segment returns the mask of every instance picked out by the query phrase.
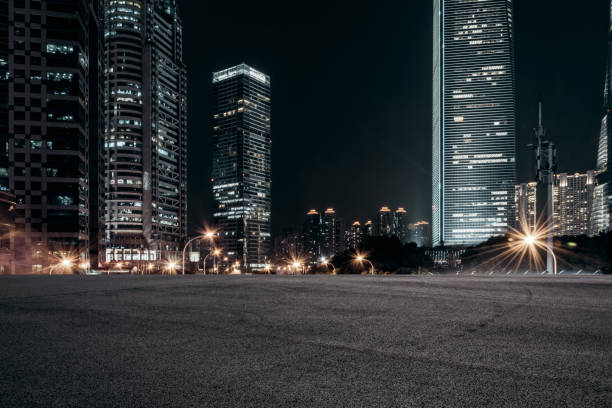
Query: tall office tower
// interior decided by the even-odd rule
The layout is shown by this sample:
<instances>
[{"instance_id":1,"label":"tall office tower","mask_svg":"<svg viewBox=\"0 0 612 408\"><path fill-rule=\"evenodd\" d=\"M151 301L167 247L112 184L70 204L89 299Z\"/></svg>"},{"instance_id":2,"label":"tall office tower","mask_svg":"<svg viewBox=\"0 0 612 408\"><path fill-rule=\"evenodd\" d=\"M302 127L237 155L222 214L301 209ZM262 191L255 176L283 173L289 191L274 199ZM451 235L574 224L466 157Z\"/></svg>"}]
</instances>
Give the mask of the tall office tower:
<instances>
[{"instance_id":1,"label":"tall office tower","mask_svg":"<svg viewBox=\"0 0 612 408\"><path fill-rule=\"evenodd\" d=\"M15 273L14 262L15 249L14 246L14 220L15 206L14 195L4 190L0 190L0 274L11 274Z\"/></svg>"},{"instance_id":2,"label":"tall office tower","mask_svg":"<svg viewBox=\"0 0 612 408\"><path fill-rule=\"evenodd\" d=\"M307 212L303 227L303 245L306 258L312 263L317 263L321 255L321 217L318 211L314 209Z\"/></svg>"},{"instance_id":3,"label":"tall office tower","mask_svg":"<svg viewBox=\"0 0 612 408\"><path fill-rule=\"evenodd\" d=\"M159 261L179 256L187 233L187 140L186 69L182 59L182 24L177 11L176 2L169 0L105 0L104 55L106 61L104 102L106 123L104 145L105 149L106 251L106 262L122 262L124 266L143 266L142 261Z\"/></svg>"},{"instance_id":4,"label":"tall office tower","mask_svg":"<svg viewBox=\"0 0 612 408\"><path fill-rule=\"evenodd\" d=\"M433 245L457 245L478 243L492 236L504 234L511 218L515 180L515 102L513 32L513 0L434 0L433 105L433 138L432 223Z\"/></svg>"},{"instance_id":5,"label":"tall office tower","mask_svg":"<svg viewBox=\"0 0 612 408\"><path fill-rule=\"evenodd\" d=\"M595 234L611 230L612 216L612 169L609 167L608 160L610 156L610 142L612 139L612 33L612 0L610 3L610 23L608 35L608 49L605 84L604 91L604 102L597 158L597 183L593 205L593 213L591 230Z\"/></svg>"},{"instance_id":6,"label":"tall office tower","mask_svg":"<svg viewBox=\"0 0 612 408\"><path fill-rule=\"evenodd\" d=\"M515 229L525 234L534 232L537 222L536 194L537 190L537 182L531 182L527 183L522 183L515 186L515 217L513 225Z\"/></svg>"},{"instance_id":7,"label":"tall office tower","mask_svg":"<svg viewBox=\"0 0 612 408\"><path fill-rule=\"evenodd\" d=\"M374 230L374 226L372 221L370 220L368 220L364 225L363 230L364 240L366 236L367 237L371 237L374 236L375 231Z\"/></svg>"},{"instance_id":8,"label":"tall office tower","mask_svg":"<svg viewBox=\"0 0 612 408\"><path fill-rule=\"evenodd\" d=\"M409 225L407 212L404 208L400 207L395 211L394 216L394 235L403 243L407 243L409 240Z\"/></svg>"},{"instance_id":9,"label":"tall office tower","mask_svg":"<svg viewBox=\"0 0 612 408\"><path fill-rule=\"evenodd\" d=\"M241 263L246 270L258 270L264 268L270 253L271 181L271 125L270 121L271 105L270 77L245 64L241 64L224 70L213 73L213 136L214 148L212 178L213 182L213 195L216 207L214 218L220 235L219 244L230 258Z\"/></svg>"},{"instance_id":10,"label":"tall office tower","mask_svg":"<svg viewBox=\"0 0 612 408\"><path fill-rule=\"evenodd\" d=\"M327 208L324 212L321 218L321 256L328 258L331 257L344 250L344 230L342 221L337 215L333 208Z\"/></svg>"},{"instance_id":11,"label":"tall office tower","mask_svg":"<svg viewBox=\"0 0 612 408\"><path fill-rule=\"evenodd\" d=\"M394 235L394 215L390 208L386 206L382 206L377 215L376 221L376 228L378 236L387 236L389 237Z\"/></svg>"},{"instance_id":12,"label":"tall office tower","mask_svg":"<svg viewBox=\"0 0 612 408\"><path fill-rule=\"evenodd\" d=\"M358 247L362 243L364 234L363 229L359 221L354 221L350 227L346 231L345 238L346 244L346 248L350 249Z\"/></svg>"},{"instance_id":13,"label":"tall office tower","mask_svg":"<svg viewBox=\"0 0 612 408\"><path fill-rule=\"evenodd\" d=\"M14 193L16 201L14 246L15 250L15 273L60 272L54 268L61 256L73 260L71 268L61 268L62 273L73 271L82 264L89 263L90 249L100 243L96 238L100 231L91 229L90 218L96 214L99 174L91 174L90 161L99 157L100 119L99 100L101 83L99 79L101 39L98 24L101 2L91 0L67 0L60 2L26 0L20 1L0 1L0 37L6 46L1 46L0 103L8 105L0 116L1 135L0 148L0 189Z\"/></svg>"}]
</instances>

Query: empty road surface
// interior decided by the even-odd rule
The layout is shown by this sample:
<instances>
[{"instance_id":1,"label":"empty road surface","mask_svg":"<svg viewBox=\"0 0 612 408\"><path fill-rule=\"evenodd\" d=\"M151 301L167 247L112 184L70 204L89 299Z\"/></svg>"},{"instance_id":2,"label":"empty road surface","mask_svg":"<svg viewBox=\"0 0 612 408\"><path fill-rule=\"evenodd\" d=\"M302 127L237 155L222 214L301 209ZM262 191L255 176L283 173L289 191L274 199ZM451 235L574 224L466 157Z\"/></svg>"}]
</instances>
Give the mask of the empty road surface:
<instances>
[{"instance_id":1,"label":"empty road surface","mask_svg":"<svg viewBox=\"0 0 612 408\"><path fill-rule=\"evenodd\" d=\"M552 277L248 276L200 276L170 277L90 276L24 277L0 276L0 407L453 407L612 407L612 276L576 277Z\"/></svg>"}]
</instances>

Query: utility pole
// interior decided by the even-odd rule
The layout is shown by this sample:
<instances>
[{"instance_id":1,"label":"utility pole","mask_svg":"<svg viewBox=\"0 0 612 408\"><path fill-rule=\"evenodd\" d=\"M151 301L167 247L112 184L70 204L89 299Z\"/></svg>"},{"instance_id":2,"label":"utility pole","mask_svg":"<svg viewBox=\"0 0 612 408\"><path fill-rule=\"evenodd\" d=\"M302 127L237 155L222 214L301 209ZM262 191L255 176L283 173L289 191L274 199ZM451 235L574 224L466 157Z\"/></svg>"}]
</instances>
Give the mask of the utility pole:
<instances>
[{"instance_id":1,"label":"utility pole","mask_svg":"<svg viewBox=\"0 0 612 408\"><path fill-rule=\"evenodd\" d=\"M539 105L539 121L538 126L535 130L535 136L537 140L536 154L537 166L537 179L538 183L536 203L538 215L537 220L542 220L543 225L536 226L536 230L542 228L546 232L547 272L551 274L555 274L553 247L553 234L554 230L553 211L553 193L554 173L556 170L556 148L554 143L550 140L546 138L546 130L543 126L542 103L540 100Z\"/></svg>"}]
</instances>

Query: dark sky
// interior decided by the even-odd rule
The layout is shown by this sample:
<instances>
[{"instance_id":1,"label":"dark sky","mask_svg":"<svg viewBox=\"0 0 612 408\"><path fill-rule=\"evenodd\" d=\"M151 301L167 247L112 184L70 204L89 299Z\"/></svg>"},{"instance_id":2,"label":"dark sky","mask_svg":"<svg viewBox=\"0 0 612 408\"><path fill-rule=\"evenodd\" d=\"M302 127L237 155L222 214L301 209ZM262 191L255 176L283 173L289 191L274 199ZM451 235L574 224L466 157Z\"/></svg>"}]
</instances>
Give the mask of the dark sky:
<instances>
[{"instance_id":1,"label":"dark sky","mask_svg":"<svg viewBox=\"0 0 612 408\"><path fill-rule=\"evenodd\" d=\"M431 219L431 131L432 1L419 0L371 3L372 9L332 1L307 3L235 0L231 2L179 0L184 27L184 58L188 67L189 87L189 207L192 230L211 221L212 201L210 192L211 140L211 72L244 62L270 75L272 79L273 199L272 218L274 231L301 224L307 209L333 206L346 221L371 218L381 205L405 206L412 220ZM609 0L588 0L578 3L555 0L517 0L515 7L518 108L518 175L521 182L534 177L529 144L537 118L537 101L540 94L545 104L545 124L558 146L558 164L561 171L581 171L594 168L604 81Z\"/></svg>"}]
</instances>

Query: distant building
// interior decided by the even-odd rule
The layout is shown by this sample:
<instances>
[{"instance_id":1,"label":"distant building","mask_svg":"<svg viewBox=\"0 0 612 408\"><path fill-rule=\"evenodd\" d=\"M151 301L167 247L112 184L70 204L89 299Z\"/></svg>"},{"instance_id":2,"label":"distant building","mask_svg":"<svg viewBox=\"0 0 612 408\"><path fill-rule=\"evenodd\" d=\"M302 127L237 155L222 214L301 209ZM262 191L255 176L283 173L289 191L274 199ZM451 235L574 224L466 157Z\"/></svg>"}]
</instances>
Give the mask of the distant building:
<instances>
[{"instance_id":1,"label":"distant building","mask_svg":"<svg viewBox=\"0 0 612 408\"><path fill-rule=\"evenodd\" d=\"M407 243L409 240L409 225L407 212L404 208L400 207L395 211L394 215L394 219L393 234L403 243Z\"/></svg>"},{"instance_id":2,"label":"distant building","mask_svg":"<svg viewBox=\"0 0 612 408\"><path fill-rule=\"evenodd\" d=\"M212 176L213 182L212 188L215 207L214 219L219 235L218 244L229 258L231 263L239 262L245 270L263 270L269 259L271 249L271 84L269 76L245 64L242 64L213 73L213 140L214 146Z\"/></svg>"},{"instance_id":3,"label":"distant building","mask_svg":"<svg viewBox=\"0 0 612 408\"><path fill-rule=\"evenodd\" d=\"M391 209L386 206L382 206L377 215L376 222L376 235L381 236L385 236L389 237L393 236L395 232L394 225L394 215Z\"/></svg>"},{"instance_id":4,"label":"distant building","mask_svg":"<svg viewBox=\"0 0 612 408\"><path fill-rule=\"evenodd\" d=\"M332 257L336 254L344 250L344 230L342 220L338 218L334 209L332 207L325 210L321 219L321 240L322 244L321 249L321 256L328 258Z\"/></svg>"},{"instance_id":5,"label":"distant building","mask_svg":"<svg viewBox=\"0 0 612 408\"><path fill-rule=\"evenodd\" d=\"M316 263L321 256L321 249L322 245L321 238L321 217L318 211L314 209L307 212L305 221L304 221L302 234L303 240L303 248L307 259L312 263Z\"/></svg>"},{"instance_id":6,"label":"distant building","mask_svg":"<svg viewBox=\"0 0 612 408\"><path fill-rule=\"evenodd\" d=\"M528 183L522 183L516 186L515 187L515 207L514 228L520 231L533 233L537 222L536 194L537 190L537 182L532 182Z\"/></svg>"},{"instance_id":7,"label":"distant building","mask_svg":"<svg viewBox=\"0 0 612 408\"><path fill-rule=\"evenodd\" d=\"M367 220L369 221L366 221L363 227L363 233L364 237L370 237L375 235L374 232L374 225L372 221L371 220Z\"/></svg>"},{"instance_id":8,"label":"distant building","mask_svg":"<svg viewBox=\"0 0 612 408\"><path fill-rule=\"evenodd\" d=\"M431 226L429 222L424 221L420 221L410 225L410 237L409 241L416 243L420 247L431 247Z\"/></svg>"},{"instance_id":9,"label":"distant building","mask_svg":"<svg viewBox=\"0 0 612 408\"><path fill-rule=\"evenodd\" d=\"M553 180L553 231L555 236L565 236L592 235L592 215L593 201L595 197L596 181L596 172L590 171L584 173L569 174L565 173L555 174ZM542 220L537 219L538 184L534 182L518 184L515 188L515 225L520 232L527 228L529 232L534 232L536 225L541 228Z\"/></svg>"},{"instance_id":10,"label":"distant building","mask_svg":"<svg viewBox=\"0 0 612 408\"><path fill-rule=\"evenodd\" d=\"M306 254L304 247L303 233L289 229L285 229L280 235L276 236L274 243L274 258L276 263L287 261L294 259L302 259Z\"/></svg>"},{"instance_id":11,"label":"distant building","mask_svg":"<svg viewBox=\"0 0 612 408\"><path fill-rule=\"evenodd\" d=\"M364 229L359 221L354 221L349 228L346 229L345 237L346 245L346 249L350 249L358 247L362 243L364 236Z\"/></svg>"}]
</instances>

